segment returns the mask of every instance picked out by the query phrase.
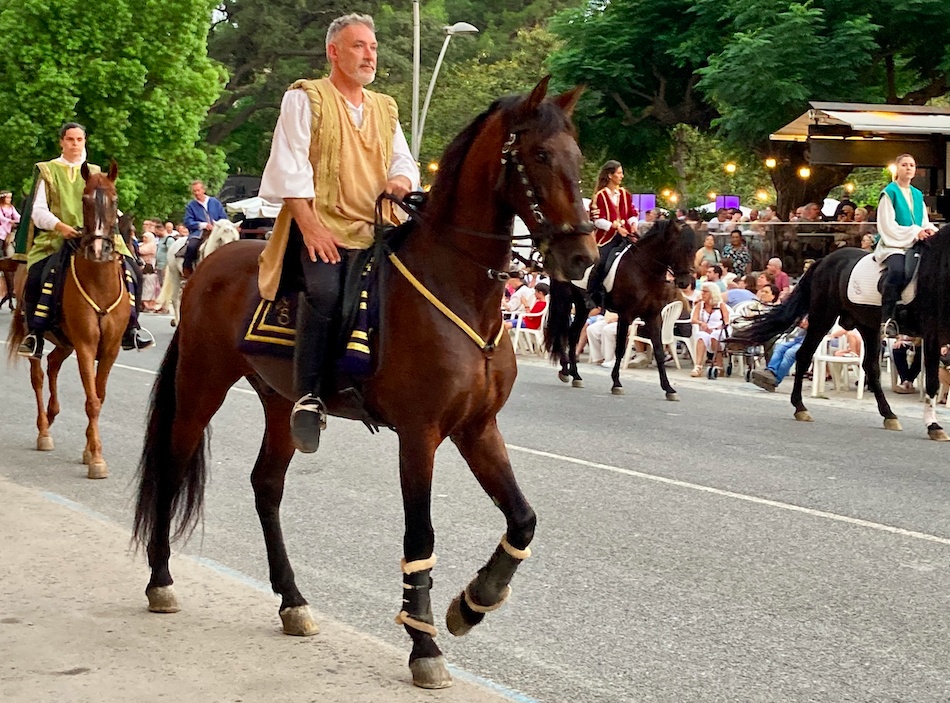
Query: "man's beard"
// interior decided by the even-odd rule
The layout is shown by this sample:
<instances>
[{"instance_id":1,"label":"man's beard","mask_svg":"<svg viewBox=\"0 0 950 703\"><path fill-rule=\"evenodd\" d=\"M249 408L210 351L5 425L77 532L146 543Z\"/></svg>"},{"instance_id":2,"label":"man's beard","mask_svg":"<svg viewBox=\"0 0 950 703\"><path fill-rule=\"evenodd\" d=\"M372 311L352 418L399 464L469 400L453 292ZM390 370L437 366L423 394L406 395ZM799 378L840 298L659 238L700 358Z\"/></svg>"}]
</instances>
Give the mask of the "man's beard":
<instances>
[{"instance_id":1,"label":"man's beard","mask_svg":"<svg viewBox=\"0 0 950 703\"><path fill-rule=\"evenodd\" d=\"M357 70L357 76L360 83L364 86L371 84L375 80L376 74L375 69L371 69L364 67Z\"/></svg>"}]
</instances>

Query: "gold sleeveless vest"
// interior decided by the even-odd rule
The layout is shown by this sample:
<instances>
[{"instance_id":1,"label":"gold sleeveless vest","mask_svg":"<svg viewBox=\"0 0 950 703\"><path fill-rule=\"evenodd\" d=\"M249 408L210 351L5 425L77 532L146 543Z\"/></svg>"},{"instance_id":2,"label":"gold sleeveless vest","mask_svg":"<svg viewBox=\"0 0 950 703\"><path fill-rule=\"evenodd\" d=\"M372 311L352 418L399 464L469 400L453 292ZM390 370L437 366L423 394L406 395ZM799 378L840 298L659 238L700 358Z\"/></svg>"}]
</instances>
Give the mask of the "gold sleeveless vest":
<instances>
[{"instance_id":1,"label":"gold sleeveless vest","mask_svg":"<svg viewBox=\"0 0 950 703\"><path fill-rule=\"evenodd\" d=\"M308 96L312 112L310 158L313 169L315 197L312 206L319 221L336 235L348 249L366 249L372 245L374 236L373 228L376 199L385 187L392 158L394 134L398 125L398 111L395 101L389 96L364 90L363 124L357 129L351 118L343 95L325 78L318 80L299 80L288 89L303 89ZM284 207L278 216L272 235L260 258L259 287L263 299L274 300L277 292L292 219L289 209ZM393 213L389 212L391 221L396 222Z\"/></svg>"}]
</instances>

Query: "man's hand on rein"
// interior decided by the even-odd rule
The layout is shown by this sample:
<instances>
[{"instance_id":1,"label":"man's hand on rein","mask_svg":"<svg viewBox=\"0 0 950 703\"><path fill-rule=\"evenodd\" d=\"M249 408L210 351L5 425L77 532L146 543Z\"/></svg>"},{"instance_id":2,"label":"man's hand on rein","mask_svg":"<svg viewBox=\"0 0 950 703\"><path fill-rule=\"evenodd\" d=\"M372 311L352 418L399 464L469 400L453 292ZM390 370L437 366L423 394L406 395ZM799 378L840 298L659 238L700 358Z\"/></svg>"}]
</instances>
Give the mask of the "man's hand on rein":
<instances>
[{"instance_id":1,"label":"man's hand on rein","mask_svg":"<svg viewBox=\"0 0 950 703\"><path fill-rule=\"evenodd\" d=\"M395 176L388 181L385 187L384 192L395 196L401 199L405 197L411 190L411 182L407 177L399 175L400 176Z\"/></svg>"}]
</instances>

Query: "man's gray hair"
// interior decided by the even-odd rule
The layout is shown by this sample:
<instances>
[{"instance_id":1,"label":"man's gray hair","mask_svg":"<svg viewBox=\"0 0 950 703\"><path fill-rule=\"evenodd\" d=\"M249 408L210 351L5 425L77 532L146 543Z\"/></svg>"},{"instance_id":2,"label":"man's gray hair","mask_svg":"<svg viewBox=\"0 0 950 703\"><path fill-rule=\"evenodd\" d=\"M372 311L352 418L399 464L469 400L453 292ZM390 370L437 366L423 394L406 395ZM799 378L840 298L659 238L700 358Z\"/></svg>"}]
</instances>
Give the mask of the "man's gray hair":
<instances>
[{"instance_id":1,"label":"man's gray hair","mask_svg":"<svg viewBox=\"0 0 950 703\"><path fill-rule=\"evenodd\" d=\"M373 18L369 15L356 13L352 13L336 18L329 26L326 38L326 46L328 47L342 30L349 26L356 25L363 25L367 27L375 33L375 26Z\"/></svg>"}]
</instances>

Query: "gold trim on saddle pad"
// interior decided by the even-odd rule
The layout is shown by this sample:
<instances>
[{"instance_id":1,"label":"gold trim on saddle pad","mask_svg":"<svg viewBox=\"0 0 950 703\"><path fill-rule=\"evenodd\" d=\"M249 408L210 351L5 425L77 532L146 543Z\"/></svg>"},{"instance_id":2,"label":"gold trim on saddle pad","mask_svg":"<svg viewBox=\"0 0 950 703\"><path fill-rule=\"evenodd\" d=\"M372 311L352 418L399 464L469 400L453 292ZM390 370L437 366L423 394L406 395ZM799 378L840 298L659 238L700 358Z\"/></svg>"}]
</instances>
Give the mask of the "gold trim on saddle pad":
<instances>
[{"instance_id":1,"label":"gold trim on saddle pad","mask_svg":"<svg viewBox=\"0 0 950 703\"><path fill-rule=\"evenodd\" d=\"M261 300L251 320L244 337L245 340L293 347L296 333L290 313L289 305L286 298L282 297L275 301ZM276 321L287 326L267 324L266 321L276 304Z\"/></svg>"}]
</instances>

